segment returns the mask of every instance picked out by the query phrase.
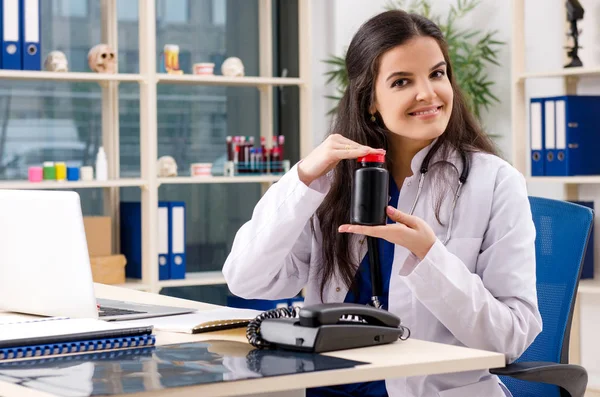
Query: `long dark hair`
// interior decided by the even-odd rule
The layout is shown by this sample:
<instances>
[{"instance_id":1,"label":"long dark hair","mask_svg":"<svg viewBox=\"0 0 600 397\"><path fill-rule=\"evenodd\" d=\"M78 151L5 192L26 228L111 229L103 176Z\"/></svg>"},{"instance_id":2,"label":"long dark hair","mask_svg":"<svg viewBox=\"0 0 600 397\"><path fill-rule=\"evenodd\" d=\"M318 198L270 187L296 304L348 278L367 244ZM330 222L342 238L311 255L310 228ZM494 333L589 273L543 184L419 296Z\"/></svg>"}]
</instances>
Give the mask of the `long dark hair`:
<instances>
[{"instance_id":1,"label":"long dark hair","mask_svg":"<svg viewBox=\"0 0 600 397\"><path fill-rule=\"evenodd\" d=\"M358 143L372 147L388 149L387 134L389 133L377 115L377 122L372 122L369 109L374 100L375 91L374 87L381 56L389 50L419 36L434 38L440 47L447 65L447 75L453 90L453 108L446 130L436 141L430 150L443 160L447 159L453 149L468 154L474 151L478 151L496 154L495 146L489 137L483 133L476 120L468 109L464 98L455 81L446 43L442 33L437 25L423 16L412 14L399 10L382 12L363 24L353 38L347 51L346 62L349 84L338 105L336 114L330 133L340 134ZM341 277L348 288L352 287L358 265L352 257L349 249L350 235L336 231L340 225L348 222L350 218L350 204L352 175L356 167L356 161L345 160L341 162L334 168L331 189L316 213L322 234L322 260L320 293L322 299L325 286L336 273ZM439 222L439 209L440 205L436 205L436 217Z\"/></svg>"}]
</instances>

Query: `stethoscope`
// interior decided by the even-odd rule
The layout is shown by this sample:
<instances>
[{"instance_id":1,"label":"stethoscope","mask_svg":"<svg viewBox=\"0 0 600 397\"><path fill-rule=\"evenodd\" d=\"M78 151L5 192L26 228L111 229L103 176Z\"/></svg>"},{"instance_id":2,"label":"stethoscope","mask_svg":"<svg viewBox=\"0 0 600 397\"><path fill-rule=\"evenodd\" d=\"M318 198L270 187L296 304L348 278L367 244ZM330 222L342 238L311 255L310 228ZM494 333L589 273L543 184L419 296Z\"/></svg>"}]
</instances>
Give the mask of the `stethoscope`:
<instances>
[{"instance_id":1,"label":"stethoscope","mask_svg":"<svg viewBox=\"0 0 600 397\"><path fill-rule=\"evenodd\" d=\"M382 291L382 287L380 267L379 252L376 238L372 237L367 237L369 261L370 265L371 281L372 291L371 304L377 308L381 308L382 306L379 300ZM463 186L466 182L470 171L470 162L468 157L464 151L460 150L460 155L462 160L463 168L458 179L458 185L453 198L448 226L443 244L446 245L451 237L451 232L453 224L455 208ZM430 159L434 153L431 149L424 159L421 165L419 182L417 192L409 213L412 216L420 197L425 180L425 176L428 172Z\"/></svg>"}]
</instances>

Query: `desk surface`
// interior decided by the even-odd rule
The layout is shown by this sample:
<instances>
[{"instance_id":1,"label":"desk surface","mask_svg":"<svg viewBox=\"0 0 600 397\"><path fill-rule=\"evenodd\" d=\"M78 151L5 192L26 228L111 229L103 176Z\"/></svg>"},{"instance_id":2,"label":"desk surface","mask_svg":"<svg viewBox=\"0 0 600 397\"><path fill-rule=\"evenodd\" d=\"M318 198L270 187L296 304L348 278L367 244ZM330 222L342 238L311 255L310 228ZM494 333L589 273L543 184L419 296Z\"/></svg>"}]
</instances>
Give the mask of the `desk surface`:
<instances>
[{"instance_id":1,"label":"desk surface","mask_svg":"<svg viewBox=\"0 0 600 397\"><path fill-rule=\"evenodd\" d=\"M327 355L371 363L347 369L227 382L135 394L128 394L127 397L168 395L169 397L195 395L226 396L233 396L301 389L326 385L359 382L401 377L473 370L501 367L505 365L505 359L502 354L412 339L387 345L325 353ZM219 307L214 305L99 284L95 284L97 298L107 298L153 304L167 305L204 310ZM232 346L240 346L239 341L247 344L244 328L193 335L155 331L158 345L199 341L233 341ZM0 381L0 396L39 397L48 397L53 395Z\"/></svg>"}]
</instances>

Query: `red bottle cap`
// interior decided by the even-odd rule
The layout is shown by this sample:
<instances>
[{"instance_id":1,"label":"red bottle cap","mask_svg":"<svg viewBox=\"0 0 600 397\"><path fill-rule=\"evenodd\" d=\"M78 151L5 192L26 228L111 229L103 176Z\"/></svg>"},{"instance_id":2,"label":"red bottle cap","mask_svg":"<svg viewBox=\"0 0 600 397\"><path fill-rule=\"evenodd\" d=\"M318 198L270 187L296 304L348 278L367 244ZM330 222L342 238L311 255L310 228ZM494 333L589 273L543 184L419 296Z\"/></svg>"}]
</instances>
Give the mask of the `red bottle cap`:
<instances>
[{"instance_id":1,"label":"red bottle cap","mask_svg":"<svg viewBox=\"0 0 600 397\"><path fill-rule=\"evenodd\" d=\"M384 163L385 161L385 154L371 154L364 156L357 159L358 162L375 163Z\"/></svg>"}]
</instances>

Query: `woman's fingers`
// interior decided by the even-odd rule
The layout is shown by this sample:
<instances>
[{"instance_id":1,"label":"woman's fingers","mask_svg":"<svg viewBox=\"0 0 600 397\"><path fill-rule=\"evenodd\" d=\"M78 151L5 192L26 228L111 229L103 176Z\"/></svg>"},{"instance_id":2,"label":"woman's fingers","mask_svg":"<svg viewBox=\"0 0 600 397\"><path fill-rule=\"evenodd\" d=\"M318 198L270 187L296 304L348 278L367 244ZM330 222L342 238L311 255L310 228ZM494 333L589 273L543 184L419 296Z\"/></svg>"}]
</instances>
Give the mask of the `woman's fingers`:
<instances>
[{"instance_id":1,"label":"woman's fingers","mask_svg":"<svg viewBox=\"0 0 600 397\"><path fill-rule=\"evenodd\" d=\"M356 144L345 144L335 147L334 149L338 158L343 159L352 159L356 158L370 154L384 154L387 152L383 149L375 149L367 146Z\"/></svg>"},{"instance_id":2,"label":"woman's fingers","mask_svg":"<svg viewBox=\"0 0 600 397\"><path fill-rule=\"evenodd\" d=\"M418 225L418 218L403 212L391 206L387 206L386 211L389 218L396 222L402 223L411 228L416 228Z\"/></svg>"},{"instance_id":3,"label":"woman's fingers","mask_svg":"<svg viewBox=\"0 0 600 397\"><path fill-rule=\"evenodd\" d=\"M362 235L379 238L384 238L389 232L389 228L385 226L369 226L355 225L351 225L345 224L347 225L341 225L338 229L339 232L346 233L350 233Z\"/></svg>"}]
</instances>

